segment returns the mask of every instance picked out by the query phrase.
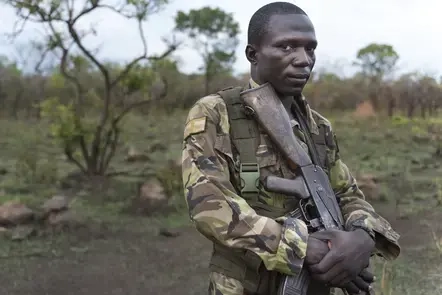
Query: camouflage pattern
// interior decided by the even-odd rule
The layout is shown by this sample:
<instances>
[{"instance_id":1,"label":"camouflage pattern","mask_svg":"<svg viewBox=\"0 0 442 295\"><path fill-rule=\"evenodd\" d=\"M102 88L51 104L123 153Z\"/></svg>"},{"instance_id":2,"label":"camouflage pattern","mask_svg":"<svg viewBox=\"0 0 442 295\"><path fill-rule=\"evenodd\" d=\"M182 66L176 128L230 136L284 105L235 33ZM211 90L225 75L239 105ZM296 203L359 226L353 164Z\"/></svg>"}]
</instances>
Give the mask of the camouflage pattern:
<instances>
[{"instance_id":1,"label":"camouflage pattern","mask_svg":"<svg viewBox=\"0 0 442 295\"><path fill-rule=\"evenodd\" d=\"M229 135L229 125L226 107L223 100L218 96L212 95L199 100L192 108L189 113L184 132L184 145L182 161L184 192L191 219L195 224L197 229L208 238L229 247L249 250L257 254L262 260L268 270L274 270L289 274L295 274L302 267L303 259L305 255L308 233L306 224L300 220L296 220L297 225L286 229L276 220L259 215L248 204L245 199L239 197L230 181L228 161L234 162ZM260 153L261 162L274 165L272 153L267 151L267 155ZM262 152L266 148L262 146L258 149Z\"/></svg>"},{"instance_id":2,"label":"camouflage pattern","mask_svg":"<svg viewBox=\"0 0 442 295\"><path fill-rule=\"evenodd\" d=\"M383 257L388 260L393 260L399 256L401 250L398 242L400 235L394 231L388 221L376 213L373 207L366 201L363 193L359 188L355 179L347 166L340 157L336 136L329 121L317 112L313 110L312 111L306 103L306 107L310 118L309 123L313 133L317 131L317 127L320 123L326 125L331 133L333 134L335 149L330 149L328 146L326 152L330 164L329 178L335 194L340 201L340 206L345 222L345 230L350 231L359 228L365 229L376 240L375 254Z\"/></svg>"},{"instance_id":3,"label":"camouflage pattern","mask_svg":"<svg viewBox=\"0 0 442 295\"><path fill-rule=\"evenodd\" d=\"M208 295L244 295L244 290L243 286L241 282L235 279L230 278L222 274L215 272L211 272L209 276L209 288Z\"/></svg>"},{"instance_id":4,"label":"camouflage pattern","mask_svg":"<svg viewBox=\"0 0 442 295\"><path fill-rule=\"evenodd\" d=\"M212 241L233 248L250 250L259 256L267 269L295 276L302 267L306 252L308 233L306 224L300 219L295 219L289 223L285 222L284 214L295 209L298 203L290 203L285 196L261 191L257 202L278 211L280 218L271 218L258 213L260 206L239 196L231 182L229 167L238 167L238 159L233 156L229 131L230 127L225 103L219 95L209 95L198 100L190 110L185 124L182 159L184 193L191 219L199 232ZM329 177L333 188L340 201L346 229L363 228L376 239L376 253L390 260L399 256L400 249L398 242L399 235L393 230L388 222L376 213L372 206L367 202L355 179L340 157L333 130L329 121L311 108L304 100L310 129L313 134L319 134L319 126L324 126L332 135L333 143L325 145L323 153L329 165ZM288 178L296 177L288 168L281 154L276 151L266 134L261 133L259 146L256 152L256 158L260 168L261 177L272 174ZM215 286L220 275L212 273L211 278L213 294L243 294L235 291L240 289L235 282L228 282L229 287ZM294 131L304 149L308 150L305 139L298 122L292 121ZM234 169L234 177L238 177L238 169ZM250 85L253 87L257 84L251 81ZM216 293L217 287L221 293Z\"/></svg>"}]
</instances>

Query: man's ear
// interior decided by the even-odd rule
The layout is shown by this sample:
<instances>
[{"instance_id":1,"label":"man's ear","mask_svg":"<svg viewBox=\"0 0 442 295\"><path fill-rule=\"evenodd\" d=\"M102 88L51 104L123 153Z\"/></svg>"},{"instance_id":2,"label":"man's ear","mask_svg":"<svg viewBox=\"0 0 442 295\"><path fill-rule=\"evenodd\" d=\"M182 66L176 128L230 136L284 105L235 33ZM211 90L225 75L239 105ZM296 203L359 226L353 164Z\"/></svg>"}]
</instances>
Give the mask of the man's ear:
<instances>
[{"instance_id":1,"label":"man's ear","mask_svg":"<svg viewBox=\"0 0 442 295\"><path fill-rule=\"evenodd\" d=\"M245 52L246 57L249 62L253 65L256 65L257 63L257 51L255 46L250 44L249 43L246 47Z\"/></svg>"}]
</instances>

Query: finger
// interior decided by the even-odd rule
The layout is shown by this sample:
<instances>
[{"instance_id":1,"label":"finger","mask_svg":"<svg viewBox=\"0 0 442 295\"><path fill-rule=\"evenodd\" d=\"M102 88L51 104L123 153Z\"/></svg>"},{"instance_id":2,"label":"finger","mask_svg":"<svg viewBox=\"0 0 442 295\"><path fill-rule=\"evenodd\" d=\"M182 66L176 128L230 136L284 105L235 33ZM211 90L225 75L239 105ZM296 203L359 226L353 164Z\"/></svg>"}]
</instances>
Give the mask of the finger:
<instances>
[{"instance_id":1,"label":"finger","mask_svg":"<svg viewBox=\"0 0 442 295\"><path fill-rule=\"evenodd\" d=\"M352 282L348 282L350 283L345 284L343 288L345 288L349 294L353 295L354 294L358 294L360 293L360 289Z\"/></svg>"},{"instance_id":2,"label":"finger","mask_svg":"<svg viewBox=\"0 0 442 295\"><path fill-rule=\"evenodd\" d=\"M308 242L305 262L309 265L311 265L318 264L330 250L330 249L326 242L323 241L310 236Z\"/></svg>"},{"instance_id":3,"label":"finger","mask_svg":"<svg viewBox=\"0 0 442 295\"><path fill-rule=\"evenodd\" d=\"M375 281L375 277L367 268L363 270L362 271L359 275L362 279L368 283L370 283L370 284L374 282Z\"/></svg>"},{"instance_id":4,"label":"finger","mask_svg":"<svg viewBox=\"0 0 442 295\"><path fill-rule=\"evenodd\" d=\"M367 292L370 291L371 287L370 283L367 282L359 276L358 276L352 280L352 284L353 283L360 289Z\"/></svg>"},{"instance_id":5,"label":"finger","mask_svg":"<svg viewBox=\"0 0 442 295\"><path fill-rule=\"evenodd\" d=\"M325 273L319 273L311 274L317 277L322 281L332 285L336 285L336 282L339 282L347 277L347 273L346 272L342 270L341 264L337 264L328 271ZM350 277L347 282L351 280L351 278Z\"/></svg>"},{"instance_id":6,"label":"finger","mask_svg":"<svg viewBox=\"0 0 442 295\"><path fill-rule=\"evenodd\" d=\"M316 273L323 274L327 272L336 264L341 261L341 254L337 252L338 251L333 249L328 252L318 264L313 265L310 267L312 272Z\"/></svg>"},{"instance_id":7,"label":"finger","mask_svg":"<svg viewBox=\"0 0 442 295\"><path fill-rule=\"evenodd\" d=\"M320 231L312 233L311 236L312 236L318 239L323 240L329 240L333 239L336 235L336 233L340 231L336 230L329 229L329 230Z\"/></svg>"},{"instance_id":8,"label":"finger","mask_svg":"<svg viewBox=\"0 0 442 295\"><path fill-rule=\"evenodd\" d=\"M339 286L344 285L352 280L352 278L348 273L348 272L343 270L341 264L336 264L336 265L332 267L329 271L324 274L321 274L323 278L327 280L331 286Z\"/></svg>"},{"instance_id":9,"label":"finger","mask_svg":"<svg viewBox=\"0 0 442 295\"><path fill-rule=\"evenodd\" d=\"M352 281L353 277L351 276L346 272L339 272L335 277L330 280L330 284L333 286L341 286L346 284Z\"/></svg>"}]
</instances>

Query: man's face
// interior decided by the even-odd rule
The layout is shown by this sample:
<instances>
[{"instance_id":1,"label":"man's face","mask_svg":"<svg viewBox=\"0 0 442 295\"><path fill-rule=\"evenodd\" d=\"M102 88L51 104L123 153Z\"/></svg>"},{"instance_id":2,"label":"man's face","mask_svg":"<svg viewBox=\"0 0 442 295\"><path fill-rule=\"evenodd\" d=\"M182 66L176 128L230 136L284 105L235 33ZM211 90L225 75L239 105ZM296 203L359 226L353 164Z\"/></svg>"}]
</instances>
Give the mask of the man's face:
<instances>
[{"instance_id":1,"label":"man's face","mask_svg":"<svg viewBox=\"0 0 442 295\"><path fill-rule=\"evenodd\" d=\"M288 15L276 15L272 16L268 25L267 33L263 37L259 46L248 46L246 52L248 59L254 64L259 84L260 83L270 82L279 94L293 96L301 93L310 76L312 70L315 63L315 51L317 44L314 28L309 18L305 15L292 14Z\"/></svg>"}]
</instances>

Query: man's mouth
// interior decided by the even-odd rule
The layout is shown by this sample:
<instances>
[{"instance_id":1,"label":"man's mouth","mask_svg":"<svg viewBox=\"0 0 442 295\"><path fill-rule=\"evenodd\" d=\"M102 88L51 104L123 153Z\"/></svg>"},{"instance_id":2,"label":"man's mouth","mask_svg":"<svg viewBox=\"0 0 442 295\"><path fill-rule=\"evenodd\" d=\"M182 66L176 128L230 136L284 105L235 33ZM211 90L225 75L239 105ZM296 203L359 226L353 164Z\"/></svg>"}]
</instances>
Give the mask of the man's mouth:
<instances>
[{"instance_id":1,"label":"man's mouth","mask_svg":"<svg viewBox=\"0 0 442 295\"><path fill-rule=\"evenodd\" d=\"M289 83L294 84L305 84L307 81L309 77L309 75L305 74L295 74L291 75L287 75L286 78Z\"/></svg>"},{"instance_id":2,"label":"man's mouth","mask_svg":"<svg viewBox=\"0 0 442 295\"><path fill-rule=\"evenodd\" d=\"M291 79L293 78L294 79L298 79L302 80L303 79L305 80L309 78L309 74L305 73L301 73L297 74L290 74L286 76Z\"/></svg>"}]
</instances>

